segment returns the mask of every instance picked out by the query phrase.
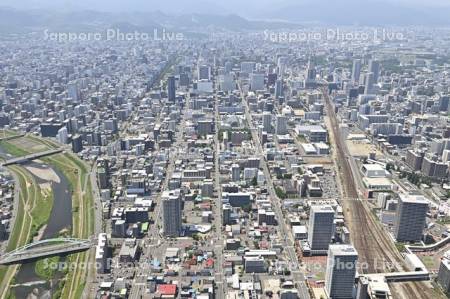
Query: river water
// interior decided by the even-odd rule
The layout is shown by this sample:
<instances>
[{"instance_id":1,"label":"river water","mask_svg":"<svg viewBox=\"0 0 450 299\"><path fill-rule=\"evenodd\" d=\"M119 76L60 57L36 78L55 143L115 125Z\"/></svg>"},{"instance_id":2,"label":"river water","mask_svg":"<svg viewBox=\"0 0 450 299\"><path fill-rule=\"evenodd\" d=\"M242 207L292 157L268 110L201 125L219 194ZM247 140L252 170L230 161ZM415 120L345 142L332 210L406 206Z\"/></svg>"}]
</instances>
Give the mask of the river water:
<instances>
[{"instance_id":1,"label":"river water","mask_svg":"<svg viewBox=\"0 0 450 299\"><path fill-rule=\"evenodd\" d=\"M69 180L55 167L50 166L42 162L34 161L26 165L42 169L51 167L58 177L60 181L51 180L32 175L38 184L50 184L53 194L53 207L49 219L40 239L46 239L58 237L59 233L65 229L70 229L72 225L72 203ZM21 265L18 272L15 277L14 288L15 297L19 299L26 298L51 298L51 295L57 286L57 281L61 275L56 275L53 281L42 281L44 280L35 274L35 261ZM5 155L0 146L0 157Z\"/></svg>"}]
</instances>

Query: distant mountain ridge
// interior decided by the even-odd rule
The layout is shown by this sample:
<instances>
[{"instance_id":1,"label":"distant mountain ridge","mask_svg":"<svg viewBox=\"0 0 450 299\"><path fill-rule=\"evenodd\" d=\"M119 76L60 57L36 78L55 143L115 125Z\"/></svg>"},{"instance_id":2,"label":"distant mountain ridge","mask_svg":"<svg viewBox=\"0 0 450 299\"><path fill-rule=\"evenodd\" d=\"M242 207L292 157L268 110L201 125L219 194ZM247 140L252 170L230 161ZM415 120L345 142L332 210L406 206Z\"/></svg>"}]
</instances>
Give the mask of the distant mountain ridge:
<instances>
[{"instance_id":1,"label":"distant mountain ridge","mask_svg":"<svg viewBox=\"0 0 450 299\"><path fill-rule=\"evenodd\" d=\"M92 22L94 17L100 20L106 18L119 18L116 22L127 22L134 25L141 26L145 20L150 20L163 26L176 25L185 28L203 26L228 30L243 30L260 29L269 25L276 29L287 26L287 22L303 24L340 25L383 26L408 26L412 25L439 26L450 26L450 0L295 0L229 0L225 1L207 0L126 0L98 0L94 1L80 0L66 0L62 1L44 0L2 0L3 5L18 9L22 11L6 9L6 18L8 20L23 13L32 14L32 18L24 23L28 24L37 20L42 22L41 16L35 14L36 12L47 17L56 18L67 15L74 14L81 19L63 23L67 26L72 26L76 23L89 18ZM0 7L0 30L5 30L6 21L2 20L6 8ZM257 22L250 19L267 20L281 20L284 22ZM10 23L12 27L17 26L17 21L13 19ZM52 14L48 11L59 11ZM136 21L129 16L136 17Z\"/></svg>"},{"instance_id":2,"label":"distant mountain ridge","mask_svg":"<svg viewBox=\"0 0 450 299\"><path fill-rule=\"evenodd\" d=\"M197 31L206 29L235 31L258 30L288 28L300 28L301 26L297 24L286 22L258 21L249 20L236 15L189 14L174 16L163 13L159 11L153 12L137 12L117 13L99 12L88 10L68 12L52 12L36 10L31 10L27 11L8 8L0 7L0 32L17 33L48 29L54 31L90 31L101 30L109 28L117 28L124 31L152 31L155 29L159 30L163 28L171 30L184 31Z\"/></svg>"}]
</instances>

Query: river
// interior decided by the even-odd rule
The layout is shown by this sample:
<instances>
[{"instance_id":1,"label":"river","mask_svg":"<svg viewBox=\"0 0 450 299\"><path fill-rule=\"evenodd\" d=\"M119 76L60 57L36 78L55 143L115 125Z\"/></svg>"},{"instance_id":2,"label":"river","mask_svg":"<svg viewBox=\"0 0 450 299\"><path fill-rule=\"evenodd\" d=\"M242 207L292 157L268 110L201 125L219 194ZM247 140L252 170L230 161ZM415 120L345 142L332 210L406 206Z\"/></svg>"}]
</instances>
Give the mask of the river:
<instances>
[{"instance_id":1,"label":"river","mask_svg":"<svg viewBox=\"0 0 450 299\"><path fill-rule=\"evenodd\" d=\"M67 179L56 167L50 166L42 162L34 161L26 165L39 169L52 168L59 180L52 180L37 176L32 174L38 184L50 184L53 194L53 206L47 224L41 233L41 240L58 237L59 233L65 229L70 229L72 225L72 202L70 190L70 185ZM14 281L14 292L16 298L51 298L51 295L57 286L58 279L61 278L61 273L57 273L52 281L45 281L35 273L35 261L30 263L22 264L16 274ZM0 157L5 155L0 146Z\"/></svg>"}]
</instances>

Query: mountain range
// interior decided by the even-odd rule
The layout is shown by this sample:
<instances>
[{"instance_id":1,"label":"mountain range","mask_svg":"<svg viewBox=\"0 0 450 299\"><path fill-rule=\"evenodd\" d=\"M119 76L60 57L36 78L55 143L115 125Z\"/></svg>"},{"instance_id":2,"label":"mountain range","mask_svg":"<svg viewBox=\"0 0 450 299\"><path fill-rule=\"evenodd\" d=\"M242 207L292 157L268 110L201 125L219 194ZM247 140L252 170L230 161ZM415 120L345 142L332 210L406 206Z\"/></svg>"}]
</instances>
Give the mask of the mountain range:
<instances>
[{"instance_id":1,"label":"mountain range","mask_svg":"<svg viewBox=\"0 0 450 299\"><path fill-rule=\"evenodd\" d=\"M300 28L301 26L292 22L250 20L234 14L220 15L192 13L177 15L170 15L160 11L148 12L126 12L122 13L108 12L101 12L89 10L82 10L63 12L55 12L40 10L22 10L0 7L0 32L6 33L19 33L43 30L47 29L51 31L66 32L70 31L79 32L93 32L109 28L119 29L124 32L130 32L137 31L150 32L155 29L159 30L163 28L184 33L195 32L205 32L208 30L220 30L235 31L258 30L289 28L291 29Z\"/></svg>"},{"instance_id":2,"label":"mountain range","mask_svg":"<svg viewBox=\"0 0 450 299\"><path fill-rule=\"evenodd\" d=\"M295 29L313 24L324 25L394 26L450 26L450 3L446 0L429 0L425 2L417 0L252 0L230 0L218 3L212 0L167 0L163 1L149 0L128 0L125 5L122 0L98 0L94 2L67 0L55 3L49 0L2 0L12 7L0 7L0 32L24 32L47 29L58 31L85 31L109 28L115 28L126 30L150 30L163 28L184 33L212 30L244 31L249 30L275 30L283 28Z\"/></svg>"}]
</instances>

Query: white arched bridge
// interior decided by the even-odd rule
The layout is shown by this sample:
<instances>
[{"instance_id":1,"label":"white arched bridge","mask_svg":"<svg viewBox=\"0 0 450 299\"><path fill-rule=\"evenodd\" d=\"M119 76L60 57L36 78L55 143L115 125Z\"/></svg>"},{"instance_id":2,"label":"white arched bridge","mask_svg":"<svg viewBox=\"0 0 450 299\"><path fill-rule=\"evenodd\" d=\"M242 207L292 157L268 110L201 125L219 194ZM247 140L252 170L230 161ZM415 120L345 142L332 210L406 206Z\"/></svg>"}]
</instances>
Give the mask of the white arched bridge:
<instances>
[{"instance_id":1,"label":"white arched bridge","mask_svg":"<svg viewBox=\"0 0 450 299\"><path fill-rule=\"evenodd\" d=\"M23 263L30 260L52 256L82 251L87 250L92 247L93 242L91 240L70 238L55 238L53 239L47 239L28 244L6 253L0 256L0 265Z\"/></svg>"}]
</instances>

